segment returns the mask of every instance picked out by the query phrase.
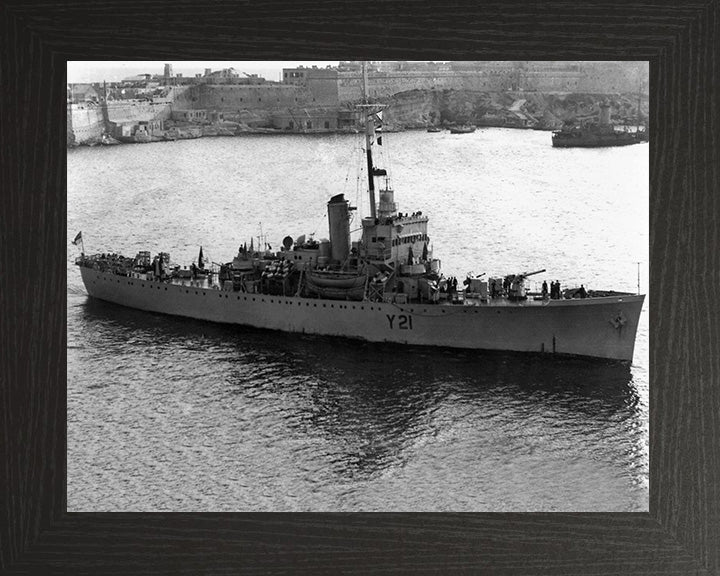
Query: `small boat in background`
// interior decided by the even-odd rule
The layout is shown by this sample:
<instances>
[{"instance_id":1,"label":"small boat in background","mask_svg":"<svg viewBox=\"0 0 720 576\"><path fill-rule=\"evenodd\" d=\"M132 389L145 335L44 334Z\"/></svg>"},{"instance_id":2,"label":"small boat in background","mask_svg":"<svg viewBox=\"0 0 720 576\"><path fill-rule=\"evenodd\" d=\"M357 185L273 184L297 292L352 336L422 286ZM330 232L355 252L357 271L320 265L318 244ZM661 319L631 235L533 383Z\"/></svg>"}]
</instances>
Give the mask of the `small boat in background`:
<instances>
[{"instance_id":1,"label":"small boat in background","mask_svg":"<svg viewBox=\"0 0 720 576\"><path fill-rule=\"evenodd\" d=\"M450 134L465 134L474 132L477 128L475 126L463 125L461 126L456 126L450 127Z\"/></svg>"}]
</instances>

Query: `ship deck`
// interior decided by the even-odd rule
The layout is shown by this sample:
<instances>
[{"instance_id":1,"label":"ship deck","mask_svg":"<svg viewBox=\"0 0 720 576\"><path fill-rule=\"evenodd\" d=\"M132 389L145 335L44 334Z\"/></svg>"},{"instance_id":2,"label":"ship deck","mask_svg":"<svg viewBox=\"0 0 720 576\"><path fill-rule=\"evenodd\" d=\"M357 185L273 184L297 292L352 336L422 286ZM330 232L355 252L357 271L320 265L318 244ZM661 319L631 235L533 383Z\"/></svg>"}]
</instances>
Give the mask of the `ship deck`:
<instances>
[{"instance_id":1,"label":"ship deck","mask_svg":"<svg viewBox=\"0 0 720 576\"><path fill-rule=\"evenodd\" d=\"M394 302L395 304L410 305L450 306L455 307L463 306L482 307L542 307L564 303L580 302L584 300L591 300L598 301L599 299L621 301L625 297L636 295L628 293L617 293L610 296L589 296L585 299L577 298L568 298L554 299L531 296L524 300L511 300L504 296L493 298L483 298L473 292L469 294L459 290L453 299L446 293L441 294L438 301L412 299L405 302ZM192 287L205 289L222 290L221 286L209 278L185 279L174 278L169 280L162 281L163 284ZM295 294L274 294L274 296L281 296L287 298L296 298L304 300L315 300L319 298L311 296L302 296ZM269 296L272 294L263 294Z\"/></svg>"}]
</instances>

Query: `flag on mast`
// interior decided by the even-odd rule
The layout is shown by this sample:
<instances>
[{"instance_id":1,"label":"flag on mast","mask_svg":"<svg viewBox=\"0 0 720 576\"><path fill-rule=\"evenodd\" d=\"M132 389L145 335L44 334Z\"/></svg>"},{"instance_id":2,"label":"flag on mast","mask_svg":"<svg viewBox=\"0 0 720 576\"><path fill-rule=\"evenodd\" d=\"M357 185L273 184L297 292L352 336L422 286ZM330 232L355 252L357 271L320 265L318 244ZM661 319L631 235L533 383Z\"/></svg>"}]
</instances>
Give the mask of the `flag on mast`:
<instances>
[{"instance_id":1,"label":"flag on mast","mask_svg":"<svg viewBox=\"0 0 720 576\"><path fill-rule=\"evenodd\" d=\"M81 253L84 254L84 247L82 235L81 231L77 233L77 234L72 242L72 244L77 246L79 242L81 249Z\"/></svg>"}]
</instances>

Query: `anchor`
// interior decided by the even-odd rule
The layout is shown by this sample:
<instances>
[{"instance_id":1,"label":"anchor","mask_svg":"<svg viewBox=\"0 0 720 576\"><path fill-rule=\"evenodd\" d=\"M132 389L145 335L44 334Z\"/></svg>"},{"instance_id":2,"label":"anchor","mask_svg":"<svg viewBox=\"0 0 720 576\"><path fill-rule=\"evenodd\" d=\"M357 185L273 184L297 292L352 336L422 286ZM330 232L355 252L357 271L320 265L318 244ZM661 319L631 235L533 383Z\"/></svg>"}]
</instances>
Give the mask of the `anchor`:
<instances>
[{"instance_id":1,"label":"anchor","mask_svg":"<svg viewBox=\"0 0 720 576\"><path fill-rule=\"evenodd\" d=\"M627 324L627 320L623 314L620 310L616 316L609 321L615 328L619 330Z\"/></svg>"}]
</instances>

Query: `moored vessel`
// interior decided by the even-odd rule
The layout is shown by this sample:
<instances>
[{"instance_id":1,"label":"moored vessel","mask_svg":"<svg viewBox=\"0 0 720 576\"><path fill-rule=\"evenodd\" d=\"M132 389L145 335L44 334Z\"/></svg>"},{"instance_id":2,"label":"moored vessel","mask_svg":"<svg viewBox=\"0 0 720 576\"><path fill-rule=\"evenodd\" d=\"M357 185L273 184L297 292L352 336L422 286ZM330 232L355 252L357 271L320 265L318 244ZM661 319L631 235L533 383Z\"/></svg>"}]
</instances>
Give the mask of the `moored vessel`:
<instances>
[{"instance_id":1,"label":"moored vessel","mask_svg":"<svg viewBox=\"0 0 720 576\"><path fill-rule=\"evenodd\" d=\"M635 131L623 130L616 130L610 121L610 105L604 101L600 106L599 123L579 126L571 124L567 124L561 129L552 133L552 147L611 147L631 145L647 141L647 133L638 127Z\"/></svg>"},{"instance_id":2,"label":"moored vessel","mask_svg":"<svg viewBox=\"0 0 720 576\"><path fill-rule=\"evenodd\" d=\"M473 133L476 129L476 127L471 125L457 125L449 128L451 134L462 134Z\"/></svg>"}]
</instances>

